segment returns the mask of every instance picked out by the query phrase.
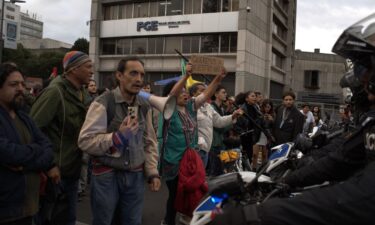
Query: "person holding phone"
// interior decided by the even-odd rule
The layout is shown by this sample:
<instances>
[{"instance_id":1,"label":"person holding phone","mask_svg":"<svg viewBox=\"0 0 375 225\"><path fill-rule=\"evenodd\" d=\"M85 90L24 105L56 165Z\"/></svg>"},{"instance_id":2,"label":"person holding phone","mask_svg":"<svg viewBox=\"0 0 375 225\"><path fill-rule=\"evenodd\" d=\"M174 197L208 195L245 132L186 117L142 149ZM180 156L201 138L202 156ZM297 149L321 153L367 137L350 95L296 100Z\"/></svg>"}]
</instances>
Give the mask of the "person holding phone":
<instances>
[{"instance_id":1,"label":"person holding phone","mask_svg":"<svg viewBox=\"0 0 375 225\"><path fill-rule=\"evenodd\" d=\"M86 119L80 132L78 144L82 150L93 157L93 168L91 182L91 207L93 218L92 225L110 225L116 212L116 217L119 216L120 224L135 225L141 225L144 194L144 174L145 174L151 190L158 191L160 187L160 179L157 168L158 160L158 155L155 132L152 123L152 109L148 102L138 94L142 88L145 73L143 63L139 58L133 57L120 60L116 73L116 77L119 87L96 98L89 108Z\"/></svg>"}]
</instances>

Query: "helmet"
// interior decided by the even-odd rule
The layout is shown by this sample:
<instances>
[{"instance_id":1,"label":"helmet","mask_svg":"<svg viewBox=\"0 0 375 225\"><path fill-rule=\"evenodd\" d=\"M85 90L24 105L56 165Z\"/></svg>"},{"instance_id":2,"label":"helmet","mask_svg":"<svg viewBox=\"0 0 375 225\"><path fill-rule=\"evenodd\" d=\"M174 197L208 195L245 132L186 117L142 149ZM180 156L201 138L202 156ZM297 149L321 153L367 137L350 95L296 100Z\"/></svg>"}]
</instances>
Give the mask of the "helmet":
<instances>
[{"instance_id":1,"label":"helmet","mask_svg":"<svg viewBox=\"0 0 375 225\"><path fill-rule=\"evenodd\" d=\"M374 13L351 26L344 31L338 39L333 47L332 52L337 54L352 61L354 65L359 64L367 68L371 68L374 61L375 51L375 13Z\"/></svg>"},{"instance_id":2,"label":"helmet","mask_svg":"<svg viewBox=\"0 0 375 225\"><path fill-rule=\"evenodd\" d=\"M358 115L354 117L359 118L362 113L367 111L370 104L367 98L367 92L375 94L375 17L375 13L374 13L354 24L345 30L340 36L334 45L332 51L333 52L351 61L351 67L348 72L344 75L340 81L340 87L349 87L353 94L351 98L351 103Z\"/></svg>"}]
</instances>

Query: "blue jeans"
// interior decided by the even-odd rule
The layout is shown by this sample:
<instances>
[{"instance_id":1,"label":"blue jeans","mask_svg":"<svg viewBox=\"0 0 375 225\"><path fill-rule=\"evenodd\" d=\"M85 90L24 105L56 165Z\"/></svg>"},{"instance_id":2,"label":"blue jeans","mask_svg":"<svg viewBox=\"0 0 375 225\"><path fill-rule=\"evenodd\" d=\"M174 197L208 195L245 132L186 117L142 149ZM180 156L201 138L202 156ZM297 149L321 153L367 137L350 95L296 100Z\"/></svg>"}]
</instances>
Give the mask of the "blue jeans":
<instances>
[{"instance_id":1,"label":"blue jeans","mask_svg":"<svg viewBox=\"0 0 375 225\"><path fill-rule=\"evenodd\" d=\"M116 208L117 207L120 214L121 225L141 225L144 194L144 182L143 171L137 172L115 171L99 175L92 175L91 180L91 206L93 218L93 225L111 225Z\"/></svg>"},{"instance_id":2,"label":"blue jeans","mask_svg":"<svg viewBox=\"0 0 375 225\"><path fill-rule=\"evenodd\" d=\"M207 166L208 158L208 154L207 152L203 150L199 150L198 152L203 162L204 168L208 167Z\"/></svg>"}]
</instances>

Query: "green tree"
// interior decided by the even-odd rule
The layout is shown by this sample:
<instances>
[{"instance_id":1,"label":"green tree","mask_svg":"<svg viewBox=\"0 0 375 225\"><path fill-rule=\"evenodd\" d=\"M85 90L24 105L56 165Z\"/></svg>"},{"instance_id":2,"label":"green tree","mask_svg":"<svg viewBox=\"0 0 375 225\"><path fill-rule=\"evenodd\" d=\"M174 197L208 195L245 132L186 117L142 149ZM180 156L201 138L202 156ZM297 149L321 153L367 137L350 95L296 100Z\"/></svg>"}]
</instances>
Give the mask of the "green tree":
<instances>
[{"instance_id":1,"label":"green tree","mask_svg":"<svg viewBox=\"0 0 375 225\"><path fill-rule=\"evenodd\" d=\"M58 67L58 74L61 74L63 72L62 65L62 61L65 53L55 52L51 52L41 53L39 56L26 49L19 43L16 50L10 49L4 49L4 55L3 62L13 62L17 64L22 71L24 75L29 76L36 77L40 77L46 80L51 75L53 67Z\"/></svg>"},{"instance_id":2,"label":"green tree","mask_svg":"<svg viewBox=\"0 0 375 225\"><path fill-rule=\"evenodd\" d=\"M3 62L13 62L20 65L24 65L26 61L35 56L28 50L24 48L22 44L18 44L17 47L17 49L6 49L6 47L3 51Z\"/></svg>"},{"instance_id":3,"label":"green tree","mask_svg":"<svg viewBox=\"0 0 375 225\"><path fill-rule=\"evenodd\" d=\"M80 51L85 53L88 54L89 52L89 43L87 39L83 38L80 38L76 40L73 45L71 49L72 50Z\"/></svg>"}]
</instances>

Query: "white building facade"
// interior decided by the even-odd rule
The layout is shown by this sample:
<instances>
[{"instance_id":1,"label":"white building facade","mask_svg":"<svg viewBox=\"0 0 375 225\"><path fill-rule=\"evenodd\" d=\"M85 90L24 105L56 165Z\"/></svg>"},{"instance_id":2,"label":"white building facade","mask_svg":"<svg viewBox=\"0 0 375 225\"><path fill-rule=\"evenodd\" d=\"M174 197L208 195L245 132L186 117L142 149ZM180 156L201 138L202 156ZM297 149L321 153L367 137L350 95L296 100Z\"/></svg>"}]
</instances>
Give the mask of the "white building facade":
<instances>
[{"instance_id":1,"label":"white building facade","mask_svg":"<svg viewBox=\"0 0 375 225\"><path fill-rule=\"evenodd\" d=\"M139 1L119 0L92 0L90 27L90 56L94 61L96 78L101 86L109 87L113 86L113 76L117 64L120 59L130 55L135 55L141 58L145 63L146 76L145 80L151 82L181 75L180 58L176 53L175 48L188 57L194 54L198 54L223 58L229 75L222 82L231 95L250 90L258 90L270 97L281 97L281 93L290 87L292 68L292 56L294 51L295 29L295 15L296 0L290 0L158 0ZM200 76L193 79L203 80Z\"/></svg>"},{"instance_id":2,"label":"white building facade","mask_svg":"<svg viewBox=\"0 0 375 225\"><path fill-rule=\"evenodd\" d=\"M20 13L20 6L17 5L10 2L4 2L4 11L3 18L2 31L4 43L4 48L8 48L15 49L17 48L17 41L20 40L20 20L21 22Z\"/></svg>"},{"instance_id":3,"label":"white building facade","mask_svg":"<svg viewBox=\"0 0 375 225\"><path fill-rule=\"evenodd\" d=\"M38 21L37 14L34 13L30 14L27 12L25 13L21 12L21 31L20 38L21 40L34 39L42 39L43 37L43 22L39 20Z\"/></svg>"}]
</instances>

